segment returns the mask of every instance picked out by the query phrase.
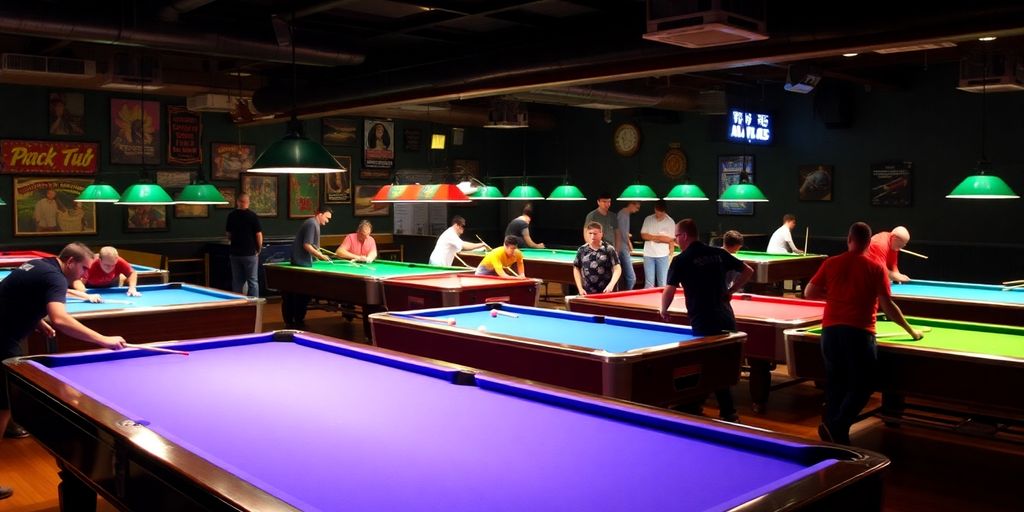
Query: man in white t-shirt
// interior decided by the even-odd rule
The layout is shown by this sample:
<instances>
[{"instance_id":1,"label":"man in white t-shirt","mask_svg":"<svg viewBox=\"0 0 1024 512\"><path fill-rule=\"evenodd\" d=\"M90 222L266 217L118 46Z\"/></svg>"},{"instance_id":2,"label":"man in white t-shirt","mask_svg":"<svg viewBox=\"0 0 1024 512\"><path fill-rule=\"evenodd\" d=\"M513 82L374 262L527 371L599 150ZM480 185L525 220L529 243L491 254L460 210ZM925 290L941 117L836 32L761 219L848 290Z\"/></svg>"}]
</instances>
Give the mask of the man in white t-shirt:
<instances>
[{"instance_id":1,"label":"man in white t-shirt","mask_svg":"<svg viewBox=\"0 0 1024 512\"><path fill-rule=\"evenodd\" d=\"M466 242L461 239L461 235L464 233L466 221L462 216L457 215L452 218L451 226L440 235L432 252L429 258L429 264L439 266L452 266L456 253L465 250L474 250L485 246L483 243L476 243Z\"/></svg>"},{"instance_id":2,"label":"man in white t-shirt","mask_svg":"<svg viewBox=\"0 0 1024 512\"><path fill-rule=\"evenodd\" d=\"M645 218L641 230L641 238L645 241L643 251L645 279L644 287L649 288L666 285L669 265L675 245L675 221L667 215L666 210L667 206L665 200L658 200L654 206L655 213Z\"/></svg>"},{"instance_id":3,"label":"man in white t-shirt","mask_svg":"<svg viewBox=\"0 0 1024 512\"><path fill-rule=\"evenodd\" d=\"M775 231L771 237L767 247L767 252L773 254L801 254L804 252L796 247L793 240L791 231L796 227L796 216L791 214L785 214L783 220L783 224Z\"/></svg>"}]
</instances>

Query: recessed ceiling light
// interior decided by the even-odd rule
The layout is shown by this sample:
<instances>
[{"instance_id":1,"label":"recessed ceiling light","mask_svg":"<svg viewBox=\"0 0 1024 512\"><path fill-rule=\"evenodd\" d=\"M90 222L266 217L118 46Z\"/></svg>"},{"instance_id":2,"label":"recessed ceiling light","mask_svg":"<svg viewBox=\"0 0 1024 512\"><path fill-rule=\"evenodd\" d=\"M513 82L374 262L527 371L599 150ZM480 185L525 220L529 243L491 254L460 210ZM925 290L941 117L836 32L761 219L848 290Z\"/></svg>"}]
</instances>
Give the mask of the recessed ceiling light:
<instances>
[{"instance_id":1,"label":"recessed ceiling light","mask_svg":"<svg viewBox=\"0 0 1024 512\"><path fill-rule=\"evenodd\" d=\"M252 74L248 72L242 71L229 71L226 75L237 77L248 77L252 76Z\"/></svg>"},{"instance_id":2,"label":"recessed ceiling light","mask_svg":"<svg viewBox=\"0 0 1024 512\"><path fill-rule=\"evenodd\" d=\"M851 52L849 53L843 53L842 56L845 57L855 57L859 55L858 53Z\"/></svg>"},{"instance_id":3,"label":"recessed ceiling light","mask_svg":"<svg viewBox=\"0 0 1024 512\"><path fill-rule=\"evenodd\" d=\"M988 42L996 40L998 38L995 36L985 36L983 37L979 37L979 39L977 40L984 42Z\"/></svg>"}]
</instances>

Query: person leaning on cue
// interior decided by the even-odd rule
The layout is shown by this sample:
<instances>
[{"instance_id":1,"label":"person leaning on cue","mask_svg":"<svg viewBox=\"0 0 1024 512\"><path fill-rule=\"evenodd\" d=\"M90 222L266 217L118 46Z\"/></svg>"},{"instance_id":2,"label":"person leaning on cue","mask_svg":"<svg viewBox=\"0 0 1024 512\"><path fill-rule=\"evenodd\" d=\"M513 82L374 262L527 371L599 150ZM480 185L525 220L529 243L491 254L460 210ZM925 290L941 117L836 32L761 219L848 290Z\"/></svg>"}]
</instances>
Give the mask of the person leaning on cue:
<instances>
[{"instance_id":1,"label":"person leaning on cue","mask_svg":"<svg viewBox=\"0 0 1024 512\"><path fill-rule=\"evenodd\" d=\"M897 226L891 232L881 231L871 237L870 244L867 250L868 257L885 268L890 280L897 283L905 283L911 280L908 276L899 271L898 264L899 252L907 246L910 240L909 230L903 226Z\"/></svg>"},{"instance_id":2,"label":"person leaning on cue","mask_svg":"<svg viewBox=\"0 0 1024 512\"><path fill-rule=\"evenodd\" d=\"M478 266L475 273L477 275L495 275L503 277L525 277L525 266L522 252L518 248L518 243L516 237L512 236L506 236L503 246L495 248L488 252L481 261ZM509 272L513 264L516 265L515 275L510 275Z\"/></svg>"}]
</instances>

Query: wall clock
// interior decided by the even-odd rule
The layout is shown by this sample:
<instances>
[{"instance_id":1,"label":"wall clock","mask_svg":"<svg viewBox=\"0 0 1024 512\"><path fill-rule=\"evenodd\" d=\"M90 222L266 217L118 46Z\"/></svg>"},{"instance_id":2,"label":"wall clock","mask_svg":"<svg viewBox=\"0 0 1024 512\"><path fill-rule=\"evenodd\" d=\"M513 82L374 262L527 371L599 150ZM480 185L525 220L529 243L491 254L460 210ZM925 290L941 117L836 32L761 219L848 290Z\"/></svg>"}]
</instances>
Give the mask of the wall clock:
<instances>
[{"instance_id":1,"label":"wall clock","mask_svg":"<svg viewBox=\"0 0 1024 512\"><path fill-rule=\"evenodd\" d=\"M613 135L613 145L617 154L624 157L630 157L637 153L641 140L641 136L640 131L637 125L633 123L623 123L616 128Z\"/></svg>"},{"instance_id":2,"label":"wall clock","mask_svg":"<svg viewBox=\"0 0 1024 512\"><path fill-rule=\"evenodd\" d=\"M680 148L680 143L671 143L663 159L662 165L663 173L669 178L674 179L678 179L687 172L688 165L687 158Z\"/></svg>"}]
</instances>

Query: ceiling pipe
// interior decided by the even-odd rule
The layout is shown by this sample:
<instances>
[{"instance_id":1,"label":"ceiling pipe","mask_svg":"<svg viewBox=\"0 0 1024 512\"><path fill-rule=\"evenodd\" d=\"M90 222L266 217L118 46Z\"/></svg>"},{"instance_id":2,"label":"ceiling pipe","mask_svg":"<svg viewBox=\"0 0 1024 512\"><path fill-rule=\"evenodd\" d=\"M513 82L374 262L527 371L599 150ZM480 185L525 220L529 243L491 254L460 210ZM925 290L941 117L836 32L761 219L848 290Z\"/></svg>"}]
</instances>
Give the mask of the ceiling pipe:
<instances>
[{"instance_id":1,"label":"ceiling pipe","mask_svg":"<svg viewBox=\"0 0 1024 512\"><path fill-rule=\"evenodd\" d=\"M210 56L244 59L264 62L291 63L292 51L290 46L281 47L273 43L237 38L218 34L189 31L183 27L154 24L141 24L134 27L120 27L114 22L86 21L76 18L61 18L53 13L38 16L0 8L0 33L50 38L92 43L142 47ZM340 50L297 47L295 51L296 63L301 65L331 67L363 64L365 58L363 54Z\"/></svg>"},{"instance_id":2,"label":"ceiling pipe","mask_svg":"<svg viewBox=\"0 0 1024 512\"><path fill-rule=\"evenodd\" d=\"M572 86L556 88L545 89L509 95L517 100L535 103L576 106L605 109L610 108L655 108L678 111L692 111L701 110L703 106L699 99L699 93L669 88L650 88L634 90L628 90L620 88L604 88L596 86Z\"/></svg>"}]
</instances>

